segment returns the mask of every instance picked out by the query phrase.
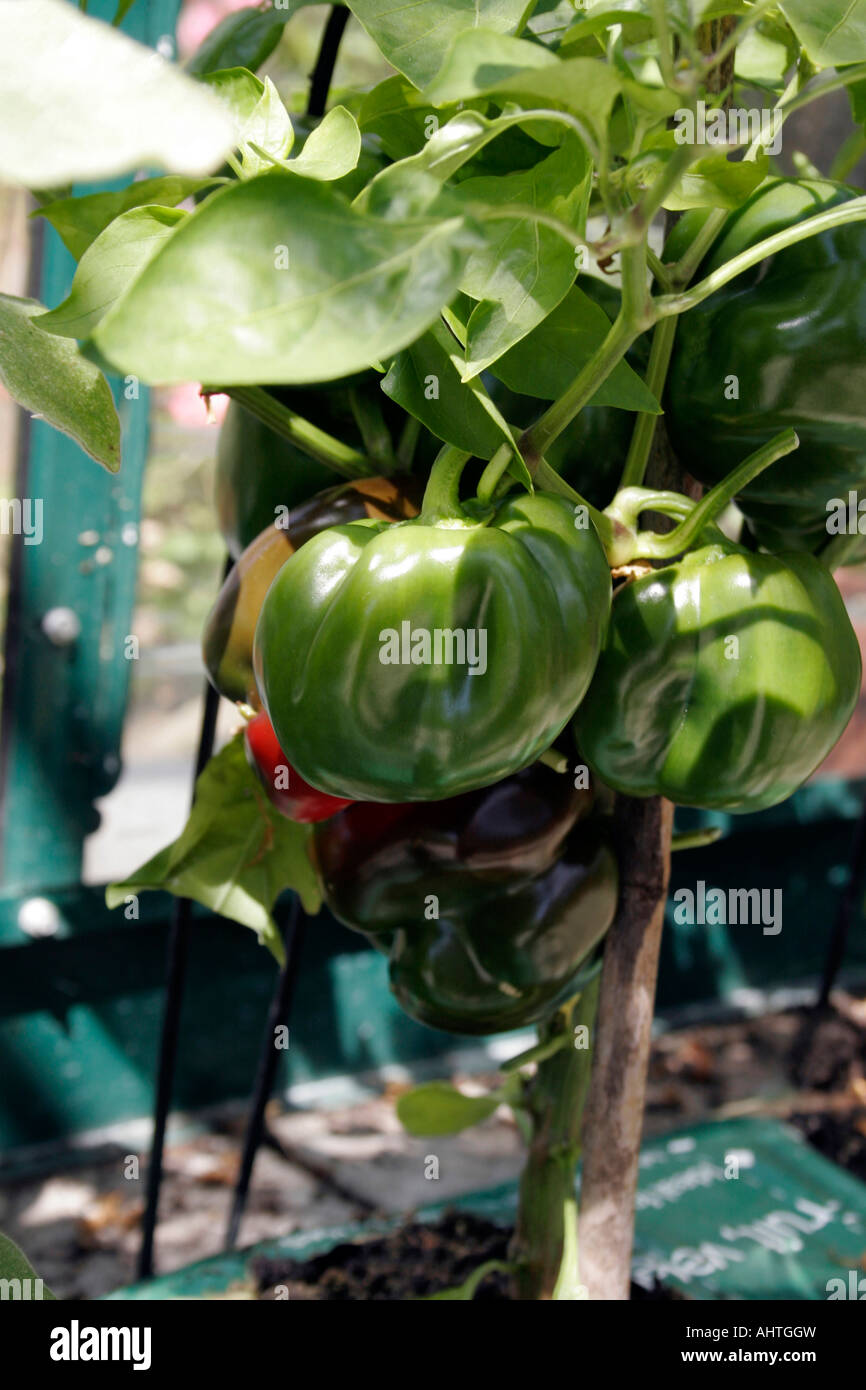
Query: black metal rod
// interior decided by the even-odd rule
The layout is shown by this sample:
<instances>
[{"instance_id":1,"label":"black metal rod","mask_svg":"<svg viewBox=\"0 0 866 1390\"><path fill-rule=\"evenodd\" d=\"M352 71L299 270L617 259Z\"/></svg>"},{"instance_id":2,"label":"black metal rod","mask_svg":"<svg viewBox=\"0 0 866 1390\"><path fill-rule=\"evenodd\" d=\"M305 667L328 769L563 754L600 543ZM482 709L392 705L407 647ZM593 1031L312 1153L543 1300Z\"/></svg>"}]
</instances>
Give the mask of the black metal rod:
<instances>
[{"instance_id":1,"label":"black metal rod","mask_svg":"<svg viewBox=\"0 0 866 1390\"><path fill-rule=\"evenodd\" d=\"M166 995L161 1028L154 1114L153 1136L148 1169L146 1203L142 1226L142 1240L137 1263L137 1272L140 1279L150 1277L153 1272L154 1239L162 1177L166 1126L171 1103L178 1048L180 1020L185 984L192 905L189 899L176 899L173 907L167 953L166 978ZM220 697L210 683L206 683L194 774L192 800L195 795L195 783L212 755ZM224 579L233 564L229 557L224 568Z\"/></svg>"},{"instance_id":2,"label":"black metal rod","mask_svg":"<svg viewBox=\"0 0 866 1390\"><path fill-rule=\"evenodd\" d=\"M849 876L840 899L836 917L827 950L822 979L816 1003L818 1009L826 1007L833 987L844 960L851 924L858 911L866 870L866 798L864 798L860 816L856 826L849 856Z\"/></svg>"},{"instance_id":3,"label":"black metal rod","mask_svg":"<svg viewBox=\"0 0 866 1390\"><path fill-rule=\"evenodd\" d=\"M270 1006L258 1061L256 1075L244 1139L241 1162L227 1227L225 1249L231 1249L235 1246L248 1195L254 1162L262 1140L265 1108L272 1092L279 1059L279 1050L275 1044L275 1030L288 1021L297 977L301 943L306 920L298 899L294 898L284 935L285 959Z\"/></svg>"},{"instance_id":4,"label":"black metal rod","mask_svg":"<svg viewBox=\"0 0 866 1390\"><path fill-rule=\"evenodd\" d=\"M350 13L347 5L333 5L328 16L315 66L311 75L307 111L307 115L317 117L324 115L334 70L338 55L340 44Z\"/></svg>"}]
</instances>

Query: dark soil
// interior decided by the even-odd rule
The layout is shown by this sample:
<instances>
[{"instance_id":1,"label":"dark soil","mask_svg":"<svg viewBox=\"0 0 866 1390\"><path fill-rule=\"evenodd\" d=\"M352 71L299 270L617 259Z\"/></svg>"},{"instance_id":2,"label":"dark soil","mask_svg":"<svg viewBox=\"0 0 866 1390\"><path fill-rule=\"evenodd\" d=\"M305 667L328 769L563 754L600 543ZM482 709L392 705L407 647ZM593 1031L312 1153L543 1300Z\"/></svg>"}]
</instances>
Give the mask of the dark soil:
<instances>
[{"instance_id":1,"label":"dark soil","mask_svg":"<svg viewBox=\"0 0 866 1390\"><path fill-rule=\"evenodd\" d=\"M375 1301L403 1301L421 1298L461 1285L480 1264L493 1260L507 1261L511 1230L474 1215L451 1210L436 1223L408 1223L386 1235L339 1245L325 1253L302 1262L255 1257L249 1270L256 1281L261 1299ZM508 1276L492 1270L476 1289L475 1300L509 1300ZM632 1299L668 1299L675 1296L660 1287L650 1292L633 1285Z\"/></svg>"},{"instance_id":2,"label":"dark soil","mask_svg":"<svg viewBox=\"0 0 866 1390\"><path fill-rule=\"evenodd\" d=\"M799 1129L808 1142L822 1154L866 1182L866 1107L857 1109L841 1112L794 1113L790 1117L790 1122Z\"/></svg>"}]
</instances>

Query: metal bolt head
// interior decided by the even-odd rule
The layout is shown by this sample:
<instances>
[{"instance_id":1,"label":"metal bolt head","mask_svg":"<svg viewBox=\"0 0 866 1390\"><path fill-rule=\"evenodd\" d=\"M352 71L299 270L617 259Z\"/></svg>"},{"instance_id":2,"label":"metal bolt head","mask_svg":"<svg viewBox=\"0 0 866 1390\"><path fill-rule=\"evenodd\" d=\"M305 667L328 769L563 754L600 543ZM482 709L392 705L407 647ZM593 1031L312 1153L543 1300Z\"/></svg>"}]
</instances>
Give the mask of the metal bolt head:
<instances>
[{"instance_id":1,"label":"metal bolt head","mask_svg":"<svg viewBox=\"0 0 866 1390\"><path fill-rule=\"evenodd\" d=\"M44 614L41 624L42 630L51 643L60 647L69 646L77 640L81 632L81 620L72 608L59 606L51 609Z\"/></svg>"},{"instance_id":2,"label":"metal bolt head","mask_svg":"<svg viewBox=\"0 0 866 1390\"><path fill-rule=\"evenodd\" d=\"M51 900L41 897L31 897L22 902L18 910L17 920L20 930L33 939L56 936L61 924L60 915L56 905Z\"/></svg>"}]
</instances>

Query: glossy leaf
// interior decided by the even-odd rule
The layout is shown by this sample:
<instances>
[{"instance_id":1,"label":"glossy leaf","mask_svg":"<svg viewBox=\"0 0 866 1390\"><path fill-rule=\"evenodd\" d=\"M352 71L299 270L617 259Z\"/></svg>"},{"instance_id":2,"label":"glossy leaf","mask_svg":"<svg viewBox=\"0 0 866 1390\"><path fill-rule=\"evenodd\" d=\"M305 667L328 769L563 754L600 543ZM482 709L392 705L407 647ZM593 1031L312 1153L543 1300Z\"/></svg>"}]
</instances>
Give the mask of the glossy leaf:
<instances>
[{"instance_id":1,"label":"glossy leaf","mask_svg":"<svg viewBox=\"0 0 866 1390\"><path fill-rule=\"evenodd\" d=\"M203 381L215 384L301 383L342 377L391 356L425 330L455 293L465 259L477 236L460 217L425 216L384 221L358 213L323 184L276 171L217 192L188 218L96 328L92 348L115 367L150 382Z\"/></svg>"},{"instance_id":2,"label":"glossy leaf","mask_svg":"<svg viewBox=\"0 0 866 1390\"><path fill-rule=\"evenodd\" d=\"M383 169L362 191L354 206L364 210L375 208L382 216L391 208L400 206L414 175L430 176L439 183L444 183L470 161L492 140L526 121L525 113L515 112L488 119L476 111L466 110L458 113L429 137L419 151ZM543 152L536 146L539 155Z\"/></svg>"},{"instance_id":3,"label":"glossy leaf","mask_svg":"<svg viewBox=\"0 0 866 1390\"><path fill-rule=\"evenodd\" d=\"M75 274L69 296L59 306L36 319L37 326L47 332L70 338L86 339L90 336L105 313L123 293L187 214L176 208L146 206L134 209L115 219L84 253Z\"/></svg>"},{"instance_id":4,"label":"glossy leaf","mask_svg":"<svg viewBox=\"0 0 866 1390\"><path fill-rule=\"evenodd\" d=\"M848 65L866 61L866 0L782 0L780 7L812 63L819 68Z\"/></svg>"},{"instance_id":5,"label":"glossy leaf","mask_svg":"<svg viewBox=\"0 0 866 1390\"><path fill-rule=\"evenodd\" d=\"M309 134L299 155L287 163L285 167L293 172L315 180L330 181L342 178L356 168L361 152L361 134L355 119L344 106L336 106L327 113L317 127Z\"/></svg>"},{"instance_id":6,"label":"glossy leaf","mask_svg":"<svg viewBox=\"0 0 866 1390\"><path fill-rule=\"evenodd\" d=\"M602 3L585 5L579 9L574 23L561 39L561 49L564 56L575 56L576 49L591 57L599 53L598 37L614 24L622 26L623 37L629 42L643 42L653 37L654 31L649 5L638 0L633 0L629 7L612 5L606 0Z\"/></svg>"},{"instance_id":7,"label":"glossy leaf","mask_svg":"<svg viewBox=\"0 0 866 1390\"><path fill-rule=\"evenodd\" d=\"M526 24L526 31L547 46L556 48L574 23L575 7L573 0L542 0L535 7Z\"/></svg>"},{"instance_id":8,"label":"glossy leaf","mask_svg":"<svg viewBox=\"0 0 866 1390\"><path fill-rule=\"evenodd\" d=\"M437 105L447 105L490 91L507 78L534 69L556 69L560 61L542 45L486 30L471 30L457 36L440 69L426 90L426 96Z\"/></svg>"},{"instance_id":9,"label":"glossy leaf","mask_svg":"<svg viewBox=\"0 0 866 1390\"><path fill-rule=\"evenodd\" d=\"M392 0L351 0L350 8L390 63L418 87L424 87L437 73L452 41L463 31L479 28L502 34L516 34L521 29L526 15L532 8L532 0L418 0L412 5L395 6Z\"/></svg>"},{"instance_id":10,"label":"glossy leaf","mask_svg":"<svg viewBox=\"0 0 866 1390\"><path fill-rule=\"evenodd\" d=\"M44 217L53 225L71 254L78 260L92 243L113 219L132 209L146 204L173 207L195 193L207 188L221 185L225 179L201 179L170 175L136 182L121 190L56 200L41 207L32 215Z\"/></svg>"},{"instance_id":11,"label":"glossy leaf","mask_svg":"<svg viewBox=\"0 0 866 1390\"><path fill-rule=\"evenodd\" d=\"M575 247L559 233L523 214L513 215L518 206L548 213L576 232L584 226L591 188L592 167L584 148L576 136L568 135L560 148L531 169L499 177L470 179L459 185L458 195L474 208L483 204L493 215L482 219L486 245L471 254L461 281L461 291L479 302L468 320L465 373L468 378L479 374L547 317L570 289L575 279Z\"/></svg>"},{"instance_id":12,"label":"glossy leaf","mask_svg":"<svg viewBox=\"0 0 866 1390\"><path fill-rule=\"evenodd\" d=\"M220 99L231 116L235 132L235 144L240 153L243 175L252 177L273 167L271 158L279 161L287 156L293 145L294 133L289 115L272 81L267 77L263 82L251 72L241 67L211 73L204 80Z\"/></svg>"},{"instance_id":13,"label":"glossy leaf","mask_svg":"<svg viewBox=\"0 0 866 1390\"><path fill-rule=\"evenodd\" d=\"M600 59L578 58L559 60L543 47L536 45L540 65L490 79L483 52L477 50L471 36L464 36L456 42L443 73L426 91L428 99L440 105L485 96L543 107L561 108L580 117L597 136L606 129L614 103L624 89L624 79L610 66ZM472 60L464 65L462 58L465 49ZM670 101L674 110L677 101L670 95Z\"/></svg>"},{"instance_id":14,"label":"glossy leaf","mask_svg":"<svg viewBox=\"0 0 866 1390\"><path fill-rule=\"evenodd\" d=\"M395 161L414 155L422 148L430 129L435 127L428 119L436 114L432 104L425 102L416 88L401 75L397 74L387 78L366 94L361 103L358 119L362 131L377 135L386 154Z\"/></svg>"},{"instance_id":15,"label":"glossy leaf","mask_svg":"<svg viewBox=\"0 0 866 1390\"><path fill-rule=\"evenodd\" d=\"M205 175L221 164L232 143L230 122L212 94L159 55L102 22L89 18L61 0L27 0L26 4L0 4L0 179L32 188L52 188L76 181L97 180L153 164L186 175Z\"/></svg>"},{"instance_id":16,"label":"glossy leaf","mask_svg":"<svg viewBox=\"0 0 866 1390\"><path fill-rule=\"evenodd\" d=\"M120 424L111 391L102 373L82 357L76 343L48 334L33 325L33 319L46 311L38 301L0 295L0 382L19 405L70 437L93 458L114 473L119 468L121 441Z\"/></svg>"},{"instance_id":17,"label":"glossy leaf","mask_svg":"<svg viewBox=\"0 0 866 1390\"><path fill-rule=\"evenodd\" d=\"M724 153L709 154L695 161L678 183L676 188L664 202L664 208L673 211L682 211L697 207L738 208L768 175L769 161L766 152L761 152L756 159L731 161Z\"/></svg>"},{"instance_id":18,"label":"glossy leaf","mask_svg":"<svg viewBox=\"0 0 866 1390\"><path fill-rule=\"evenodd\" d=\"M475 1097L467 1096L445 1081L434 1081L414 1088L398 1097L396 1107L398 1119L410 1135L422 1137L454 1134L490 1118L502 1100L498 1094Z\"/></svg>"},{"instance_id":19,"label":"glossy leaf","mask_svg":"<svg viewBox=\"0 0 866 1390\"><path fill-rule=\"evenodd\" d=\"M496 362L492 373L512 390L552 402L563 393L601 345L610 327L610 321L604 311L576 286L542 324ZM590 403L658 414L660 406L639 376L625 361L621 361L594 395Z\"/></svg>"},{"instance_id":20,"label":"glossy leaf","mask_svg":"<svg viewBox=\"0 0 866 1390\"><path fill-rule=\"evenodd\" d=\"M382 390L429 429L438 438L483 459L489 459L502 441L503 433L468 384L461 379L465 360L454 338L441 322L437 322L420 338L396 357L382 383Z\"/></svg>"},{"instance_id":21,"label":"glossy leaf","mask_svg":"<svg viewBox=\"0 0 866 1390\"><path fill-rule=\"evenodd\" d=\"M191 898L215 913L253 929L280 963L284 946L270 911L280 893L290 889L298 893L307 913L317 913L321 903L315 876L307 851L310 828L294 823L279 813L269 802L245 756L242 733L238 735L209 761L197 781L195 802L188 821L180 836L124 881L107 886L106 901L109 909L122 904L129 895L156 888Z\"/></svg>"}]
</instances>

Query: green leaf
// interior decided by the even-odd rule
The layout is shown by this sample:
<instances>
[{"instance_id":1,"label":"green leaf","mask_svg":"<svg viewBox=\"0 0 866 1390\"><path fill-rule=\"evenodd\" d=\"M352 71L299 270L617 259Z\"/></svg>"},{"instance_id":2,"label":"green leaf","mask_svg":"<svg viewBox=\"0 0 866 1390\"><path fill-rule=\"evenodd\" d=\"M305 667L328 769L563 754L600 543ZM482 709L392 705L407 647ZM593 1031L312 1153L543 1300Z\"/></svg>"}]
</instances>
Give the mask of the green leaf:
<instances>
[{"instance_id":1,"label":"green leaf","mask_svg":"<svg viewBox=\"0 0 866 1390\"><path fill-rule=\"evenodd\" d=\"M187 214L177 208L143 206L122 214L109 224L83 255L75 274L69 296L56 308L36 318L37 325L47 332L70 338L87 339L113 303L119 298Z\"/></svg>"},{"instance_id":2,"label":"green leaf","mask_svg":"<svg viewBox=\"0 0 866 1390\"><path fill-rule=\"evenodd\" d=\"M286 0L285 6L279 9L255 7L245 8L225 16L205 38L186 64L186 71L192 75L202 76L221 69L240 67L255 71L263 64L279 43L285 24L297 10L319 0Z\"/></svg>"},{"instance_id":3,"label":"green leaf","mask_svg":"<svg viewBox=\"0 0 866 1390\"><path fill-rule=\"evenodd\" d=\"M780 18L772 23L766 18L757 26L744 35L736 50L736 76L742 82L774 87L779 91L783 88L785 75L796 61L799 45L789 26Z\"/></svg>"},{"instance_id":4,"label":"green leaf","mask_svg":"<svg viewBox=\"0 0 866 1390\"><path fill-rule=\"evenodd\" d=\"M111 177L143 166L156 165L177 173L201 177L221 164L232 143L230 122L212 94L156 53L100 21L86 17L61 0L30 0L25 4L0 4L0 179L32 188L48 188Z\"/></svg>"},{"instance_id":5,"label":"green leaf","mask_svg":"<svg viewBox=\"0 0 866 1390\"><path fill-rule=\"evenodd\" d=\"M414 1088L400 1095L396 1102L396 1111L399 1121L410 1135L421 1137L454 1134L481 1122L494 1113L501 1101L498 1093L477 1097L467 1096L445 1081L434 1081Z\"/></svg>"},{"instance_id":6,"label":"green leaf","mask_svg":"<svg viewBox=\"0 0 866 1390\"><path fill-rule=\"evenodd\" d=\"M146 204L173 207L198 191L228 182L222 178L202 179L179 176L165 176L135 182L121 190L56 200L36 210L32 215L44 217L53 225L71 254L78 260L109 223L126 211Z\"/></svg>"},{"instance_id":7,"label":"green leaf","mask_svg":"<svg viewBox=\"0 0 866 1390\"><path fill-rule=\"evenodd\" d=\"M468 179L457 188L458 197L474 207L484 203L491 212L491 219L476 212L485 232L485 245L470 255L461 283L461 291L478 301L467 325L465 377L478 375L546 318L573 286L576 271L574 246L554 230L523 214L513 215L515 206L546 212L577 232L584 227L591 189L592 165L578 137L568 134L560 148L531 169L502 176Z\"/></svg>"},{"instance_id":8,"label":"green leaf","mask_svg":"<svg viewBox=\"0 0 866 1390\"><path fill-rule=\"evenodd\" d=\"M355 206L365 210L375 205L381 214L391 203L399 204L404 195L407 175L418 173L430 175L441 183L449 179L494 139L527 122L527 113L520 111L508 112L490 120L472 109L459 112L440 128L435 129L419 151L387 167L374 177L357 198ZM577 151L577 169L587 164L575 140L571 148ZM542 154L541 147L535 146L537 153Z\"/></svg>"},{"instance_id":9,"label":"green leaf","mask_svg":"<svg viewBox=\"0 0 866 1390\"><path fill-rule=\"evenodd\" d=\"M284 818L269 802L245 756L242 732L211 759L197 780L194 806L180 837L156 855L126 880L106 887L106 902L109 908L119 906L129 895L156 888L195 900L213 912L253 929L279 962L283 959L282 939L270 911L278 897L285 889L297 892L307 913L317 913L321 904L315 873L307 852L311 829Z\"/></svg>"},{"instance_id":10,"label":"green leaf","mask_svg":"<svg viewBox=\"0 0 866 1390\"><path fill-rule=\"evenodd\" d=\"M330 181L342 178L356 168L361 152L361 134L355 119L344 106L336 106L327 113L317 127L309 134L299 155L284 166L292 172L314 180Z\"/></svg>"},{"instance_id":11,"label":"green leaf","mask_svg":"<svg viewBox=\"0 0 866 1390\"><path fill-rule=\"evenodd\" d=\"M363 97L357 120L362 130L378 136L388 157L396 161L414 155L422 148L430 130L434 130L439 126L434 107L423 99L417 89L400 74L386 78ZM432 116L436 119L432 122L428 119Z\"/></svg>"},{"instance_id":12,"label":"green leaf","mask_svg":"<svg viewBox=\"0 0 866 1390\"><path fill-rule=\"evenodd\" d=\"M33 1283L38 1277L35 1271L23 1253L10 1238L0 1232L0 1281L13 1280L30 1281L29 1286L32 1297ZM41 1293L42 1300L56 1301L55 1295L43 1283Z\"/></svg>"},{"instance_id":13,"label":"green leaf","mask_svg":"<svg viewBox=\"0 0 866 1390\"><path fill-rule=\"evenodd\" d=\"M648 5L636 0L629 5L612 6L605 0L598 4L590 4L579 8L577 20L561 40L561 50L570 52L577 47L588 56L596 56L604 45L603 39L600 47L599 38L614 25L622 26L623 38L630 42L644 42L653 37L654 29Z\"/></svg>"},{"instance_id":14,"label":"green leaf","mask_svg":"<svg viewBox=\"0 0 866 1390\"><path fill-rule=\"evenodd\" d=\"M453 102L483 96L549 108L560 108L579 116L598 138L606 130L614 104L625 88L625 80L602 59L578 58L559 60L542 47L533 45L544 58L543 64L490 81L483 55L478 53L475 66L461 64L461 55L467 40L465 36L456 42L449 59L454 75L440 86L438 78L426 91L427 98L438 103ZM676 100L670 93L664 100L675 110Z\"/></svg>"},{"instance_id":15,"label":"green leaf","mask_svg":"<svg viewBox=\"0 0 866 1390\"><path fill-rule=\"evenodd\" d=\"M272 81L266 77L263 82L251 72L243 68L232 68L209 73L203 80L215 93L224 105L232 120L235 132L235 145L240 150L242 171L245 177L252 177L273 167L272 159L279 161L287 156L293 145L294 133L289 115Z\"/></svg>"},{"instance_id":16,"label":"green leaf","mask_svg":"<svg viewBox=\"0 0 866 1390\"><path fill-rule=\"evenodd\" d=\"M351 0L350 8L389 62L419 88L431 81L440 67L451 42L462 31L481 28L499 34L517 34L533 6L532 0L417 0L411 5L394 5L393 0Z\"/></svg>"},{"instance_id":17,"label":"green leaf","mask_svg":"<svg viewBox=\"0 0 866 1390\"><path fill-rule=\"evenodd\" d=\"M604 311L576 286L546 319L514 348L498 360L493 369L493 374L512 390L550 402L561 396L580 371L598 350L610 327L610 321ZM591 403L656 414L661 413L661 408L645 384L627 362L621 361L594 395Z\"/></svg>"},{"instance_id":18,"label":"green leaf","mask_svg":"<svg viewBox=\"0 0 866 1390\"><path fill-rule=\"evenodd\" d=\"M114 473L120 466L120 424L111 391L102 373L82 357L75 343L45 333L33 325L33 319L46 311L38 301L0 294L0 381L14 399L27 410L69 436L92 457Z\"/></svg>"},{"instance_id":19,"label":"green leaf","mask_svg":"<svg viewBox=\"0 0 866 1390\"><path fill-rule=\"evenodd\" d=\"M490 91L507 78L534 69L552 69L558 67L560 61L542 45L485 30L471 30L457 36L432 82L427 87L425 94L436 106L448 105Z\"/></svg>"},{"instance_id":20,"label":"green leaf","mask_svg":"<svg viewBox=\"0 0 866 1390\"><path fill-rule=\"evenodd\" d=\"M441 322L437 322L423 335L395 358L381 384L384 393L423 423L438 438L483 459L489 459L502 441L503 433L468 384L461 379L465 360L453 337Z\"/></svg>"},{"instance_id":21,"label":"green leaf","mask_svg":"<svg viewBox=\"0 0 866 1390\"><path fill-rule=\"evenodd\" d=\"M724 153L711 154L694 161L662 206L671 211L682 211L698 207L712 207L733 209L739 207L767 176L769 168L769 160L765 151L761 151L755 159L731 161Z\"/></svg>"},{"instance_id":22,"label":"green leaf","mask_svg":"<svg viewBox=\"0 0 866 1390\"><path fill-rule=\"evenodd\" d=\"M116 368L152 382L302 383L335 379L387 359L421 334L455 293L465 259L478 237L462 218L431 215L384 221L356 212L324 184L275 171L216 192L192 213L100 323L92 340L93 348Z\"/></svg>"},{"instance_id":23,"label":"green leaf","mask_svg":"<svg viewBox=\"0 0 866 1390\"><path fill-rule=\"evenodd\" d=\"M573 24L575 7L572 0L542 0L535 7L526 24L526 31L532 34L542 43L555 49Z\"/></svg>"},{"instance_id":24,"label":"green leaf","mask_svg":"<svg viewBox=\"0 0 866 1390\"><path fill-rule=\"evenodd\" d=\"M782 0L780 7L811 62L818 68L848 65L866 61L866 0Z\"/></svg>"}]
</instances>

